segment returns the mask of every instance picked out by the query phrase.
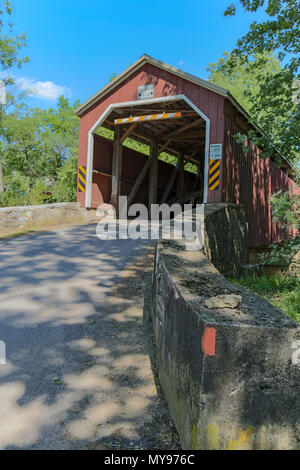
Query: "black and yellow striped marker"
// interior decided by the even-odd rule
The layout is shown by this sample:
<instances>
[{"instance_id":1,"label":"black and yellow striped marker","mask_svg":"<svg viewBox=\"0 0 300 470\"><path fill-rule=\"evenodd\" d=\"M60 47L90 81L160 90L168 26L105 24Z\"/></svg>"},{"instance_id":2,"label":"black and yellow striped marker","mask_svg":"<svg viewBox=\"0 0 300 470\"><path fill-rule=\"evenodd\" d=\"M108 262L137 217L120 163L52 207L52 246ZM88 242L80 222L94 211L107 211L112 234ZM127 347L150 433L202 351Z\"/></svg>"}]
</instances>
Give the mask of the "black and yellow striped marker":
<instances>
[{"instance_id":1,"label":"black and yellow striped marker","mask_svg":"<svg viewBox=\"0 0 300 470\"><path fill-rule=\"evenodd\" d=\"M85 192L86 188L86 167L84 166L79 166L78 171L78 192Z\"/></svg>"},{"instance_id":2,"label":"black and yellow striped marker","mask_svg":"<svg viewBox=\"0 0 300 470\"><path fill-rule=\"evenodd\" d=\"M220 159L210 159L209 171L208 186L209 190L215 190L219 189L220 183Z\"/></svg>"}]
</instances>

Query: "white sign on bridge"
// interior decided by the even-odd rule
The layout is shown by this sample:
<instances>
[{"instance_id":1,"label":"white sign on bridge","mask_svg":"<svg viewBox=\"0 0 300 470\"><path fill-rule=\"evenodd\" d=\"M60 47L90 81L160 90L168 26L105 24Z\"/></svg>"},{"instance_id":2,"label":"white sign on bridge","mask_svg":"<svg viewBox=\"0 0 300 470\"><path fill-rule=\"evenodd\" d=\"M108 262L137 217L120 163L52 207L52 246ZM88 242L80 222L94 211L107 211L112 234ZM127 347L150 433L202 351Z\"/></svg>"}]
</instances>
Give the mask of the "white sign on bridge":
<instances>
[{"instance_id":1,"label":"white sign on bridge","mask_svg":"<svg viewBox=\"0 0 300 470\"><path fill-rule=\"evenodd\" d=\"M210 147L210 159L221 159L222 155L222 144L211 144Z\"/></svg>"}]
</instances>

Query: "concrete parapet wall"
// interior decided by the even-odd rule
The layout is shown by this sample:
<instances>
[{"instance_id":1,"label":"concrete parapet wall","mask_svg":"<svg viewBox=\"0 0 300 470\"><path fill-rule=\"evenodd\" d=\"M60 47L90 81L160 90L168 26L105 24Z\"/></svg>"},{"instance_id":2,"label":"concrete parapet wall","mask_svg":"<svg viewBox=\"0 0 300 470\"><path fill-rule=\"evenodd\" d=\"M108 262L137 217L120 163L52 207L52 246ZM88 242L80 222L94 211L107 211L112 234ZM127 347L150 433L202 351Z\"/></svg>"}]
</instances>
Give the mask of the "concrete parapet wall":
<instances>
[{"instance_id":1,"label":"concrete parapet wall","mask_svg":"<svg viewBox=\"0 0 300 470\"><path fill-rule=\"evenodd\" d=\"M82 223L87 222L93 219L95 211L89 211L83 208L81 208L79 203L55 203L36 206L10 207L6 208L0 208L0 235L6 235L15 233L19 231L32 229L54 225L73 223Z\"/></svg>"},{"instance_id":2,"label":"concrete parapet wall","mask_svg":"<svg viewBox=\"0 0 300 470\"><path fill-rule=\"evenodd\" d=\"M184 449L300 449L300 358L300 330L296 323L262 298L228 282L200 251L185 251L182 242L158 242L153 280L151 312L156 344L158 374Z\"/></svg>"}]
</instances>

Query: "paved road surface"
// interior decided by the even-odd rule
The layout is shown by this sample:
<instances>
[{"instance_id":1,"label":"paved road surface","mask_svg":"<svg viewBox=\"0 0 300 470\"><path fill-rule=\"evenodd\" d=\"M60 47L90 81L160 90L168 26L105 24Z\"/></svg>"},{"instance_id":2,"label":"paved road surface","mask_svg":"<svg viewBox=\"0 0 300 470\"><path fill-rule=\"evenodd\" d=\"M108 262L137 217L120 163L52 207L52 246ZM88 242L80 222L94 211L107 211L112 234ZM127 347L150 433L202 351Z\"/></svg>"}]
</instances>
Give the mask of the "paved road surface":
<instances>
[{"instance_id":1,"label":"paved road surface","mask_svg":"<svg viewBox=\"0 0 300 470\"><path fill-rule=\"evenodd\" d=\"M152 242L128 240L100 241L95 235L95 225L89 225L33 234L0 241L0 340L5 341L7 350L7 365L0 365L0 448L61 449L101 448L101 443L113 444L113 438L127 439L128 448L140 441L139 428L144 423L156 393L149 358L142 339L142 321L143 295L139 269L148 257L148 266L152 269L153 246Z\"/></svg>"}]
</instances>

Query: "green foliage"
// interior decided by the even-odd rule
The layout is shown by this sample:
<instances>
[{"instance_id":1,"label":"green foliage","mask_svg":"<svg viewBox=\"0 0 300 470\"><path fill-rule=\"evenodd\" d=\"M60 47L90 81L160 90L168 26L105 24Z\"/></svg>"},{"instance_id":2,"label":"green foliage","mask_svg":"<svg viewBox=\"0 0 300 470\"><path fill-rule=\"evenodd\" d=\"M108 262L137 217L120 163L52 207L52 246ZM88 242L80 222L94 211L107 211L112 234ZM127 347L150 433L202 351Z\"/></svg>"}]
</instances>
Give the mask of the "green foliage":
<instances>
[{"instance_id":1,"label":"green foliage","mask_svg":"<svg viewBox=\"0 0 300 470\"><path fill-rule=\"evenodd\" d=\"M51 190L51 186L52 186L51 182L41 178L38 178L34 183L29 189L26 200L27 204L25 205L38 205L45 204L53 202L53 200Z\"/></svg>"},{"instance_id":2,"label":"green foliage","mask_svg":"<svg viewBox=\"0 0 300 470\"><path fill-rule=\"evenodd\" d=\"M70 157L58 171L58 180L53 190L53 197L56 202L75 202L77 193L77 157L74 155Z\"/></svg>"},{"instance_id":3,"label":"green foliage","mask_svg":"<svg viewBox=\"0 0 300 470\"><path fill-rule=\"evenodd\" d=\"M299 0L240 0L242 7L249 12L255 12L260 8L265 7L265 12L269 17L266 21L260 22L253 22L250 26L250 31L238 41L235 52L248 58L254 52L271 52L275 50L281 51L280 59L282 59L287 56L287 67L292 66L294 70L299 64L299 57L297 57L299 52L300 35L299 24L300 26L299 4ZM225 17L229 12L233 16L236 12L236 7L232 3L225 12Z\"/></svg>"},{"instance_id":4,"label":"green foliage","mask_svg":"<svg viewBox=\"0 0 300 470\"><path fill-rule=\"evenodd\" d=\"M242 278L238 280L229 280L232 282L242 284L246 288L264 295L275 294L282 294L300 287L300 280L295 277L281 275L277 277L273 276L269 278L265 276L247 276L246 278Z\"/></svg>"},{"instance_id":5,"label":"green foliage","mask_svg":"<svg viewBox=\"0 0 300 470\"><path fill-rule=\"evenodd\" d=\"M196 174L197 174L198 170L198 166L195 164L188 162L187 161L184 165L184 170L191 173Z\"/></svg>"},{"instance_id":6,"label":"green foliage","mask_svg":"<svg viewBox=\"0 0 300 470\"><path fill-rule=\"evenodd\" d=\"M70 201L75 199L76 189L76 172L78 153L78 143L79 119L74 112L79 105L78 101L71 105L66 97L61 96L58 100L57 107L44 110L37 108L31 109L21 101L25 96L7 93L7 105L2 106L0 116L0 206L39 204L56 201ZM12 26L6 19L13 13L9 1L0 1L0 62L2 71L6 71L15 66L20 66L29 58L19 58L19 50L26 45L25 35L12 36ZM7 77L6 84L13 84L11 77ZM2 174L4 178L4 186L2 179Z\"/></svg>"},{"instance_id":7,"label":"green foliage","mask_svg":"<svg viewBox=\"0 0 300 470\"><path fill-rule=\"evenodd\" d=\"M177 158L176 157L172 155L167 153L168 152L162 152L159 156L159 160L161 160L171 165L176 166L177 162Z\"/></svg>"},{"instance_id":8,"label":"green foliage","mask_svg":"<svg viewBox=\"0 0 300 470\"><path fill-rule=\"evenodd\" d=\"M12 67L17 66L20 68L22 64L28 62L30 58L26 57L20 58L19 55L20 49L26 46L26 37L24 33L14 36L13 31L13 26L10 20L12 13L11 2L7 0L0 1L0 65L1 79L5 84L7 86L13 84L13 78L9 75L9 71ZM0 195L3 190L2 156L0 152ZM1 135L1 125L4 109L3 105L0 103L0 137ZM8 106L13 101L9 97L8 102Z\"/></svg>"},{"instance_id":9,"label":"green foliage","mask_svg":"<svg viewBox=\"0 0 300 470\"><path fill-rule=\"evenodd\" d=\"M271 206L272 216L277 223L281 224L281 226L286 232L292 227L300 229L300 219L299 215L300 205L300 195L296 194L291 194L288 192L284 192L280 190L272 195L270 200Z\"/></svg>"},{"instance_id":10,"label":"green foliage","mask_svg":"<svg viewBox=\"0 0 300 470\"><path fill-rule=\"evenodd\" d=\"M249 276L238 280L231 279L230 281L236 284L241 284L247 289L257 293L263 296L271 303L292 318L300 323L300 279L296 277L284 276L283 275L278 277L273 277L267 278L266 276L256 277Z\"/></svg>"},{"instance_id":11,"label":"green foliage","mask_svg":"<svg viewBox=\"0 0 300 470\"><path fill-rule=\"evenodd\" d=\"M296 237L285 241L281 243L277 242L272 243L269 247L269 251L264 253L259 254L260 264L264 266L265 265L271 265L285 267L287 268L290 264L294 256L300 249L300 237L298 236Z\"/></svg>"},{"instance_id":12,"label":"green foliage","mask_svg":"<svg viewBox=\"0 0 300 470\"><path fill-rule=\"evenodd\" d=\"M231 93L250 115L253 123L258 124L263 131L263 136L254 130L249 130L248 135L236 135L236 140L244 145L245 152L249 151L251 145L254 144L263 149L262 158L274 157L274 143L291 160L298 162L299 129L298 122L300 117L297 105L292 102L291 94L286 95L286 90L279 89L275 90L271 89L266 94L266 89L283 70L277 58L272 53L255 54L246 62L241 58L225 52L222 58L216 63L209 64L208 68L210 81L230 91ZM271 100L269 94L273 95Z\"/></svg>"},{"instance_id":13,"label":"green foliage","mask_svg":"<svg viewBox=\"0 0 300 470\"><path fill-rule=\"evenodd\" d=\"M289 316L295 320L300 324L300 287L292 291L288 291L281 295L282 296L275 297L271 299L271 303L275 306L283 311Z\"/></svg>"},{"instance_id":14,"label":"green foliage","mask_svg":"<svg viewBox=\"0 0 300 470\"><path fill-rule=\"evenodd\" d=\"M276 265L286 267L288 267L294 256L300 249L300 237L295 235L294 239L290 237L291 230L295 229L299 230L300 226L299 210L300 204L300 196L296 194L292 195L288 192L284 193L280 191L272 195L271 200L271 209L273 220L281 227L283 242L274 242L269 247L269 251L259 255L261 265Z\"/></svg>"},{"instance_id":15,"label":"green foliage","mask_svg":"<svg viewBox=\"0 0 300 470\"><path fill-rule=\"evenodd\" d=\"M15 171L22 171L23 175L33 179L45 174L46 170L45 147L42 137L38 119L33 110L27 110L25 107L25 113L22 106L18 106L12 113L3 116L2 123L2 135L1 143L3 159L2 163L4 175L6 176Z\"/></svg>"},{"instance_id":16,"label":"green foliage","mask_svg":"<svg viewBox=\"0 0 300 470\"><path fill-rule=\"evenodd\" d=\"M250 67L249 72L262 71L258 73L259 85L259 93L250 95L252 104L250 110L253 122L257 121L265 135L264 137L257 133L256 140L264 151L262 156L267 157L271 155L273 151L272 144L276 145L291 161L299 162L300 120L300 102L299 95L300 91L299 72L300 58L299 54L300 46L300 13L298 0L240 0L242 7L249 12L255 12L260 8L264 8L268 17L266 21L252 23L248 33L238 40L237 46L232 52L226 66L227 70L234 69L239 61ZM275 73L264 73L263 66L265 59L255 60L259 55L270 54L274 51L277 52L282 68ZM231 4L225 12L226 16L236 14L236 6Z\"/></svg>"},{"instance_id":17,"label":"green foliage","mask_svg":"<svg viewBox=\"0 0 300 470\"><path fill-rule=\"evenodd\" d=\"M9 206L35 204L40 204L50 202L61 202L76 201L79 118L75 115L74 111L79 105L78 101L71 106L66 98L60 97L58 101L57 108L45 110L29 108L23 103L15 105L12 112L5 114L2 121L2 135L0 139L0 145L3 157L3 170L5 182L5 191L0 197L0 206ZM124 142L124 146L149 156L149 146L138 142L131 138L127 138ZM107 139L113 139L114 132L101 126L96 132ZM175 166L176 162L175 157L164 152L159 158ZM186 163L186 170L194 172L194 166Z\"/></svg>"},{"instance_id":18,"label":"green foliage","mask_svg":"<svg viewBox=\"0 0 300 470\"><path fill-rule=\"evenodd\" d=\"M242 144L245 153L249 153L251 150L253 145L255 145L264 151L259 155L263 158L272 158L276 165L281 166L282 160L278 153L274 154L274 149L273 145L269 145L270 143L268 137L264 135L258 135L256 131L252 129L250 129L247 134L243 134L239 132L233 136L236 142Z\"/></svg>"},{"instance_id":19,"label":"green foliage","mask_svg":"<svg viewBox=\"0 0 300 470\"><path fill-rule=\"evenodd\" d=\"M237 57L233 58L233 56L225 51L223 55L216 63L210 63L207 69L209 73L208 79L213 83L229 91L232 95L244 108L250 114L252 107L253 97L257 97L260 91L261 81L266 80L269 76L278 73L281 69L280 61L271 53L256 54L248 63Z\"/></svg>"},{"instance_id":20,"label":"green foliage","mask_svg":"<svg viewBox=\"0 0 300 470\"><path fill-rule=\"evenodd\" d=\"M0 206L7 207L15 206L38 205L49 202L52 202L51 188L52 182L41 178L37 179L31 186L30 182L30 178L21 174L20 172L14 172L10 177L4 179L4 192L0 193Z\"/></svg>"},{"instance_id":21,"label":"green foliage","mask_svg":"<svg viewBox=\"0 0 300 470\"><path fill-rule=\"evenodd\" d=\"M12 13L11 2L7 0L3 1L0 1L0 59L1 71L6 71L10 69L15 66L21 67L22 64L28 62L28 57L19 58L19 50L26 46L26 37L24 33L19 34L15 36L13 34L13 26L10 20ZM11 77L7 77L6 80L7 84L13 83Z\"/></svg>"},{"instance_id":22,"label":"green foliage","mask_svg":"<svg viewBox=\"0 0 300 470\"><path fill-rule=\"evenodd\" d=\"M118 74L114 73L110 75L109 76L109 82L113 81L117 76L117 75Z\"/></svg>"},{"instance_id":23,"label":"green foliage","mask_svg":"<svg viewBox=\"0 0 300 470\"><path fill-rule=\"evenodd\" d=\"M128 148L149 156L150 152L150 148L149 145L144 144L137 141L129 137L124 141L123 145ZM113 140L114 136L114 132L112 130L105 128L101 126L97 129L96 134L108 139ZM167 153L168 152L162 152L159 157L159 159L168 163L175 166L177 162L176 157Z\"/></svg>"},{"instance_id":24,"label":"green foliage","mask_svg":"<svg viewBox=\"0 0 300 470\"><path fill-rule=\"evenodd\" d=\"M66 98L59 97L57 107L43 110L37 108L31 109L23 103L15 105L12 111L3 115L0 138L0 148L2 156L2 164L5 183L5 193L0 198L0 206L38 204L50 202L76 201L76 179L78 152L79 119L73 111L78 107L79 103L70 104ZM15 183L16 175L28 183L25 190L25 194L21 195Z\"/></svg>"},{"instance_id":25,"label":"green foliage","mask_svg":"<svg viewBox=\"0 0 300 470\"><path fill-rule=\"evenodd\" d=\"M47 156L47 169L50 176L55 176L66 160L70 158L78 155L78 138L80 119L76 116L75 111L79 105L79 100L70 106L68 99L62 95L58 100L56 109L51 108L47 110L34 109L34 117L36 117L39 124L39 128Z\"/></svg>"},{"instance_id":26,"label":"green foliage","mask_svg":"<svg viewBox=\"0 0 300 470\"><path fill-rule=\"evenodd\" d=\"M147 145L139 142L129 137L124 141L123 145L126 147L141 153L149 156L150 152L150 147Z\"/></svg>"},{"instance_id":27,"label":"green foliage","mask_svg":"<svg viewBox=\"0 0 300 470\"><path fill-rule=\"evenodd\" d=\"M17 172L15 172L9 177L9 182L4 180L4 192L0 192L0 206L5 207L15 206L19 206L25 205L26 198L29 190L30 182L29 178L24 176Z\"/></svg>"},{"instance_id":28,"label":"green foliage","mask_svg":"<svg viewBox=\"0 0 300 470\"><path fill-rule=\"evenodd\" d=\"M96 131L95 133L105 138L112 140L114 139L114 133L113 131L102 126L100 126Z\"/></svg>"},{"instance_id":29,"label":"green foliage","mask_svg":"<svg viewBox=\"0 0 300 470\"><path fill-rule=\"evenodd\" d=\"M234 16L236 12L236 6L232 4L228 6L224 13L224 16Z\"/></svg>"}]
</instances>

